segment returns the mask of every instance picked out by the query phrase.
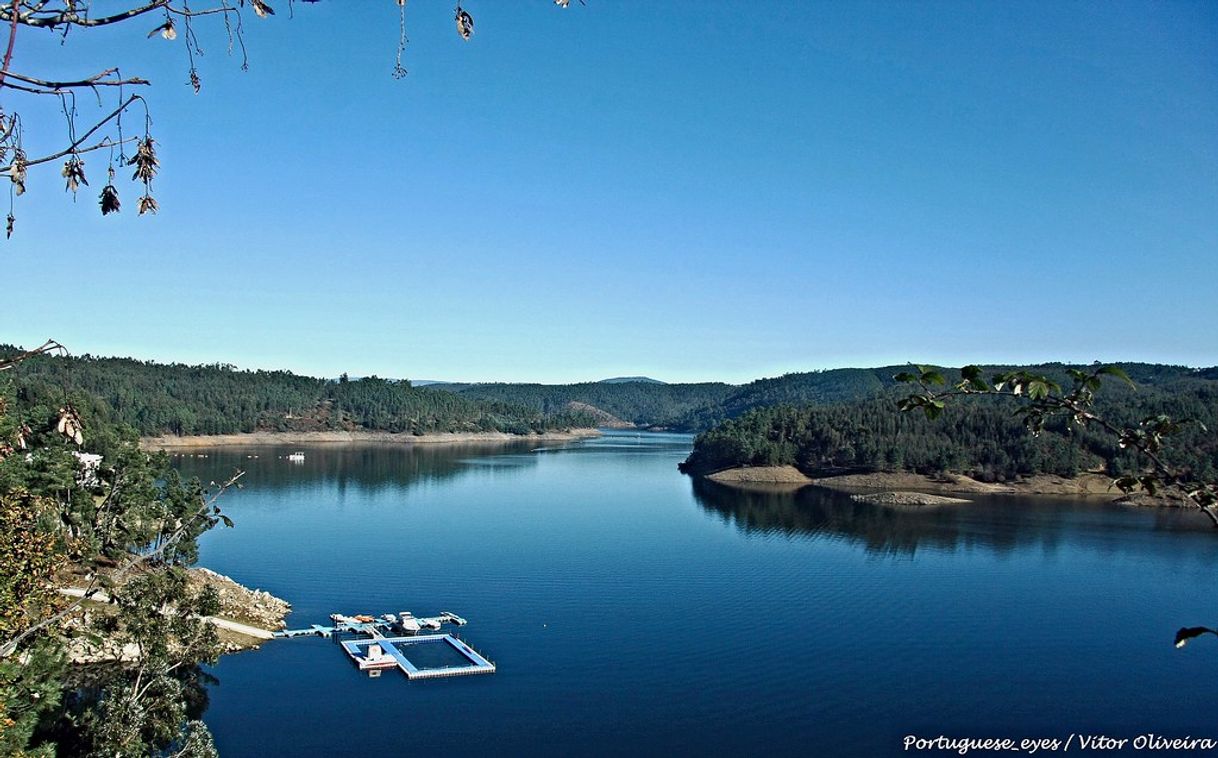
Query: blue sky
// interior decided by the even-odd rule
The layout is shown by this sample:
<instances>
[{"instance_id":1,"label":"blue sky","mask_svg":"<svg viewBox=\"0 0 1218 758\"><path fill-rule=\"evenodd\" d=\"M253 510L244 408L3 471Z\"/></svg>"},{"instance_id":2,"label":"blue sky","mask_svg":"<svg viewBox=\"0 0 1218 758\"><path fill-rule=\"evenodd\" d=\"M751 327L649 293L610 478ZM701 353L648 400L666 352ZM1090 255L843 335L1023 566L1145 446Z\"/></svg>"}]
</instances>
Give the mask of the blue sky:
<instances>
[{"instance_id":1,"label":"blue sky","mask_svg":"<svg viewBox=\"0 0 1218 758\"><path fill-rule=\"evenodd\" d=\"M107 157L86 156L91 186L73 203L55 169L31 170L28 193L16 202L17 233L0 248L7 303L0 318L0 341L32 345L51 335L77 352L337 375L562 382L640 373L671 381L748 379L790 371L919 361L943 363L1118 359L1218 365L1218 3L867 3L619 2L588 0L587 7L469 0L477 31L469 43L456 36L448 3L409 2L405 79L391 78L398 19L392 2L295 4L274 0L274 19L244 18L251 70L226 55L223 26L199 21L201 95L190 90L184 43L144 38L156 18L59 37L22 29L12 70L48 77L87 75L112 65L154 81L148 92L162 161L158 217L136 217L137 185L122 180L123 214L102 219L96 208ZM51 105L5 92L0 106L23 113L30 155L62 148L63 124ZM82 96L80 122L101 112Z\"/></svg>"}]
</instances>

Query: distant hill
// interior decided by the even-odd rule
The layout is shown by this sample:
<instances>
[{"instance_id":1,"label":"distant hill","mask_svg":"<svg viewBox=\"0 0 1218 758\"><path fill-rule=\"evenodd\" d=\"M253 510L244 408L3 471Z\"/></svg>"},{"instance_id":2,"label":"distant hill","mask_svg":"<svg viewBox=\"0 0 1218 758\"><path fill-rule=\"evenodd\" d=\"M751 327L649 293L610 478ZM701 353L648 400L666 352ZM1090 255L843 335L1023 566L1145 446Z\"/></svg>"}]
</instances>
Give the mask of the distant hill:
<instances>
[{"instance_id":1,"label":"distant hill","mask_svg":"<svg viewBox=\"0 0 1218 758\"><path fill-rule=\"evenodd\" d=\"M907 367L901 366L869 369L836 369L812 372L787 374L780 377L759 379L739 387L721 401L694 410L674 420L672 426L689 431L703 431L724 420L735 418L755 408L784 404L789 405L828 404L847 402L876 396L895 385L893 376Z\"/></svg>"},{"instance_id":2,"label":"distant hill","mask_svg":"<svg viewBox=\"0 0 1218 758\"><path fill-rule=\"evenodd\" d=\"M599 384L609 384L632 383L666 384L666 382L643 376L635 376L633 377L618 377L599 380Z\"/></svg>"},{"instance_id":3,"label":"distant hill","mask_svg":"<svg viewBox=\"0 0 1218 758\"><path fill-rule=\"evenodd\" d=\"M836 369L788 374L737 385L716 382L671 384L640 376L572 384L461 383L420 380L409 382L376 378L317 379L281 371L240 371L229 365L192 366L87 356L68 358L39 357L22 365L21 371L5 372L24 396L57 408L65 392L87 392L105 406L112 419L130 424L145 434L215 434L259 430L365 429L424 433L434 431L522 431L594 424L702 432L758 409L774 407L828 407L867 401L887 403L909 388L897 385L892 377L909 366ZM1218 367L1202 369L1147 363L1123 363L1123 367L1140 386L1168 393L1218 388ZM1066 381L1066 364L1052 363L1025 367ZM1115 398L1129 389L1114 385L1104 393ZM943 369L950 382L959 370ZM18 349L0 345L0 356ZM1015 367L987 367L986 373Z\"/></svg>"},{"instance_id":4,"label":"distant hill","mask_svg":"<svg viewBox=\"0 0 1218 758\"><path fill-rule=\"evenodd\" d=\"M545 412L497 400L462 395L375 377L330 380L303 376L284 371L240 371L226 364L203 365L161 364L125 358L97 358L87 355L78 357L39 356L23 362L19 369L0 373L0 402L11 391L19 406L33 413L51 413L69 401L84 414L133 427L144 435L201 435L264 431L346 431L365 430L423 434L438 432L495 432L524 433L596 424L595 416L561 407ZM20 349L0 344L0 356L16 354Z\"/></svg>"},{"instance_id":5,"label":"distant hill","mask_svg":"<svg viewBox=\"0 0 1218 758\"><path fill-rule=\"evenodd\" d=\"M701 432L756 409L783 405L798 406L827 406L886 397L906 390L904 385L898 386L892 376L908 369L908 364L873 368L848 368L786 374L780 377L764 378L742 385L715 383L693 384L668 384L631 380L561 385L531 384L437 384L432 387L464 395L519 404L545 412L561 411L574 401L641 427L661 427L680 431ZM1139 385L1161 387L1181 380L1218 378L1218 368L1194 370L1187 367L1142 363L1122 363L1124 368ZM984 369L988 373L1022 367L1066 381L1066 364L1049 363L1031 366L995 366ZM946 376L958 376L958 370L944 368Z\"/></svg>"},{"instance_id":6,"label":"distant hill","mask_svg":"<svg viewBox=\"0 0 1218 758\"><path fill-rule=\"evenodd\" d=\"M593 418L598 428L635 428L635 424L621 419L594 406L576 401L571 401L566 406L567 410L576 414L584 414Z\"/></svg>"},{"instance_id":7,"label":"distant hill","mask_svg":"<svg viewBox=\"0 0 1218 758\"><path fill-rule=\"evenodd\" d=\"M560 385L495 383L475 384L437 384L429 388L448 391L463 396L523 406L544 414L560 413L569 410L572 403L578 403L639 427L648 427L685 428L683 420L701 408L715 407L738 388L724 383L668 384L651 381L621 381L617 382L592 382Z\"/></svg>"}]
</instances>

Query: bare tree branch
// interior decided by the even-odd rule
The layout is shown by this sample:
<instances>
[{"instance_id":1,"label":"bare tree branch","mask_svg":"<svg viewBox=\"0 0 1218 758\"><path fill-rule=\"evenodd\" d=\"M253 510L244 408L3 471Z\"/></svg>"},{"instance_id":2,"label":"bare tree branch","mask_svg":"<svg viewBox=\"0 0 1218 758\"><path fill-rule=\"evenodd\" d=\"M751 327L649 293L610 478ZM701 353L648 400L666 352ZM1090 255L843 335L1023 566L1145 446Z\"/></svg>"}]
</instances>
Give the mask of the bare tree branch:
<instances>
[{"instance_id":1,"label":"bare tree branch","mask_svg":"<svg viewBox=\"0 0 1218 758\"><path fill-rule=\"evenodd\" d=\"M12 18L6 52L3 61L3 65L0 69L0 86L2 86L10 65L14 48L16 34L19 16L19 4L20 0L13 0L13 7L11 12Z\"/></svg>"},{"instance_id":2,"label":"bare tree branch","mask_svg":"<svg viewBox=\"0 0 1218 758\"><path fill-rule=\"evenodd\" d=\"M48 81L8 71L7 76L20 81L51 90L58 90L70 88L104 86L143 85L151 85L150 81L139 77L133 77L125 79L106 79L104 78L118 72L118 68L112 68L85 79L74 81ZM0 85L4 85L1 80Z\"/></svg>"},{"instance_id":3,"label":"bare tree branch","mask_svg":"<svg viewBox=\"0 0 1218 758\"><path fill-rule=\"evenodd\" d=\"M10 358L4 359L0 359L0 371L4 371L10 369L24 361L37 355L49 353L55 351L60 351L60 355L68 355L67 351L65 347L53 339L48 339L44 344L38 347L18 354Z\"/></svg>"},{"instance_id":4,"label":"bare tree branch","mask_svg":"<svg viewBox=\"0 0 1218 758\"><path fill-rule=\"evenodd\" d=\"M210 518L214 510L215 504L228 489L236 485L237 481L245 474L242 470L238 472L223 483L215 493L201 501L199 507L189 519L181 523L152 550L145 552L133 554L129 560L108 577L112 582L119 583L136 567L155 560L180 541L201 518ZM10 657L26 639L69 616L100 591L97 577L93 577L81 596L58 612L31 626L16 636L0 645L0 659Z\"/></svg>"},{"instance_id":5,"label":"bare tree branch","mask_svg":"<svg viewBox=\"0 0 1218 758\"><path fill-rule=\"evenodd\" d=\"M144 100L140 95L132 95L118 107L118 108L96 124L83 135L62 151L40 158L24 161L25 166L32 166L51 161L75 152L84 152L78 147L105 124L116 117L135 102ZM0 168L0 173L10 171L13 165ZM99 145L88 149L95 149L104 145Z\"/></svg>"},{"instance_id":6,"label":"bare tree branch","mask_svg":"<svg viewBox=\"0 0 1218 758\"><path fill-rule=\"evenodd\" d=\"M62 10L54 11L43 17L34 17L33 11L23 16L16 10L17 0L14 1L14 9L0 15L0 20L11 20L27 26L52 29L65 24L86 27L98 27L123 21L169 5L169 0L154 0L148 4L106 17L92 18L80 15L70 6Z\"/></svg>"}]
</instances>

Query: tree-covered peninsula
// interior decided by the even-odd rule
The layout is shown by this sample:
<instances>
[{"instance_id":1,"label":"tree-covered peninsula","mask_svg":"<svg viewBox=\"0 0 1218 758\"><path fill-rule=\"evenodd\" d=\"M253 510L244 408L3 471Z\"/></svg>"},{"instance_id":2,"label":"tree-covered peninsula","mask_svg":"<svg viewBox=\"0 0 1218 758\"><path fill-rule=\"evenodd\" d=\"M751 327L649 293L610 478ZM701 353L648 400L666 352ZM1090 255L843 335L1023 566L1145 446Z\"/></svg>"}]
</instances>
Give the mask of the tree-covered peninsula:
<instances>
[{"instance_id":1,"label":"tree-covered peninsula","mask_svg":"<svg viewBox=\"0 0 1218 758\"><path fill-rule=\"evenodd\" d=\"M791 465L810 476L870 472L961 473L989 483L1038 474L1053 474L1070 477L1090 470L1116 476L1139 470L1136 456L1101 430L1068 426L1062 419L1049 424L1040 434L1029 434L1024 422L1001 397L972 397L948 406L937 420L899 411L897 401L900 393L889 385L872 398L834 403L756 407L699 435L682 469L698 475L735 467ZM1172 438L1168 452L1172 460L1198 478L1212 478L1218 471L1218 442L1210 430L1218 423L1218 376L1213 369L1197 371L1181 367L1125 364L1138 389L1108 385L1097 403L1097 412L1117 425L1136 426L1141 420L1161 414L1194 421ZM1065 375L1066 365L1037 366L1048 375Z\"/></svg>"}]
</instances>

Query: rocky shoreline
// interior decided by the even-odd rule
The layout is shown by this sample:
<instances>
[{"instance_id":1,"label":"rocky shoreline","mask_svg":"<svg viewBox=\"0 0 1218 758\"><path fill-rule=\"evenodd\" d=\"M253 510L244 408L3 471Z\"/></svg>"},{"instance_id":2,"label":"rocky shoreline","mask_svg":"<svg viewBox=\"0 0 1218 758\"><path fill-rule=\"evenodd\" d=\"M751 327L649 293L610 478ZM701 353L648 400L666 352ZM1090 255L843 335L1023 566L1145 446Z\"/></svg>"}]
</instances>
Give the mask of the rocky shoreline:
<instances>
[{"instance_id":1,"label":"rocky shoreline","mask_svg":"<svg viewBox=\"0 0 1218 758\"><path fill-rule=\"evenodd\" d=\"M215 618L235 622L235 624L216 623L228 652L258 647L273 632L286 628L285 618L291 611L290 603L260 589L250 589L225 576L205 568L198 567L190 569L190 583L197 586L210 586L217 592L220 603L220 611ZM257 630L264 631L265 635L255 635L248 633Z\"/></svg>"},{"instance_id":2,"label":"rocky shoreline","mask_svg":"<svg viewBox=\"0 0 1218 758\"><path fill-rule=\"evenodd\" d=\"M740 467L721 471L709 474L706 478L716 482L732 485L753 485L784 486L794 489L813 483L813 480L805 475L793 466Z\"/></svg>"},{"instance_id":3,"label":"rocky shoreline","mask_svg":"<svg viewBox=\"0 0 1218 758\"><path fill-rule=\"evenodd\" d=\"M1179 507L1182 502L1168 498L1142 495L1126 496L1114 487L1110 477L1095 473L1088 473L1069 478L1049 474L1026 477L1012 482L996 483L983 482L960 474L947 474L935 477L905 472L880 472L812 478L792 466L758 466L733 468L706 475L707 479L732 486L776 488L791 491L807 486L823 487L852 494L871 495L896 494L907 497L917 494L944 495L1022 495L1095 498L1145 507Z\"/></svg>"},{"instance_id":4,"label":"rocky shoreline","mask_svg":"<svg viewBox=\"0 0 1218 758\"><path fill-rule=\"evenodd\" d=\"M285 618L292 608L288 602L260 589L250 589L227 577L205 568L196 567L188 570L188 582L194 590L208 585L216 591L220 605L219 613L204 619L216 626L224 654L256 648L272 637L274 631L285 628ZM110 639L93 639L84 635L77 635L68 644L68 658L74 664L86 664L135 660L139 651ZM92 595L82 607L84 611L69 624L82 629L88 627L95 614L106 614L109 599L105 593L99 592ZM60 591L66 595L78 598L85 593L82 589L69 587Z\"/></svg>"},{"instance_id":5,"label":"rocky shoreline","mask_svg":"<svg viewBox=\"0 0 1218 758\"><path fill-rule=\"evenodd\" d=\"M972 501L965 499L917 492L901 491L888 491L872 493L858 493L850 496L853 501L879 505L903 507L922 507L968 503Z\"/></svg>"}]
</instances>

